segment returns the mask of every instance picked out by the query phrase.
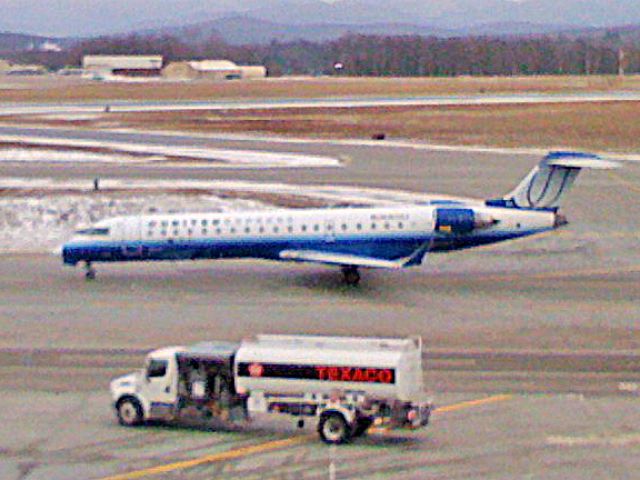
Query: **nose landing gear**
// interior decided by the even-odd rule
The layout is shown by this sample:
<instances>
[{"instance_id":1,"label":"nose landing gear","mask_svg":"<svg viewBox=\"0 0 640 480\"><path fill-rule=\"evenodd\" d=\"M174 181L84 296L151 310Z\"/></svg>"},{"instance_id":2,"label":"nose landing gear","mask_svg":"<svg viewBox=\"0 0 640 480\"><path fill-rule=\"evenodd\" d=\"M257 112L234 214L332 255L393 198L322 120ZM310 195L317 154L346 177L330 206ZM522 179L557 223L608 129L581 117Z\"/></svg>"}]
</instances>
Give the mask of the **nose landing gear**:
<instances>
[{"instance_id":1,"label":"nose landing gear","mask_svg":"<svg viewBox=\"0 0 640 480\"><path fill-rule=\"evenodd\" d=\"M86 262L85 265L85 279L88 280L94 280L96 276L96 272L91 263L92 262Z\"/></svg>"},{"instance_id":2,"label":"nose landing gear","mask_svg":"<svg viewBox=\"0 0 640 480\"><path fill-rule=\"evenodd\" d=\"M360 280L360 275L356 266L343 266L342 271L344 278L345 283L350 286L357 286Z\"/></svg>"}]
</instances>

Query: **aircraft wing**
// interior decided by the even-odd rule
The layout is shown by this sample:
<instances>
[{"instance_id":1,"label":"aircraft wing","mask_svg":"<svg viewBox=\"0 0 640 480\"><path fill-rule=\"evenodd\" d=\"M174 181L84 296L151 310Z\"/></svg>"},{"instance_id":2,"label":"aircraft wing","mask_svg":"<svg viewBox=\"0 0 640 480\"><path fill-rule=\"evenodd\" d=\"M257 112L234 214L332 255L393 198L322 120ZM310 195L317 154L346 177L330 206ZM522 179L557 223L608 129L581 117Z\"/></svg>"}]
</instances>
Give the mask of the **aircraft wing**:
<instances>
[{"instance_id":1,"label":"aircraft wing","mask_svg":"<svg viewBox=\"0 0 640 480\"><path fill-rule=\"evenodd\" d=\"M309 262L343 266L350 266L374 268L399 269L405 267L407 259L403 258L398 260L388 260L371 257L356 255L327 252L315 250L284 250L280 252L280 257L284 260L288 260Z\"/></svg>"}]
</instances>

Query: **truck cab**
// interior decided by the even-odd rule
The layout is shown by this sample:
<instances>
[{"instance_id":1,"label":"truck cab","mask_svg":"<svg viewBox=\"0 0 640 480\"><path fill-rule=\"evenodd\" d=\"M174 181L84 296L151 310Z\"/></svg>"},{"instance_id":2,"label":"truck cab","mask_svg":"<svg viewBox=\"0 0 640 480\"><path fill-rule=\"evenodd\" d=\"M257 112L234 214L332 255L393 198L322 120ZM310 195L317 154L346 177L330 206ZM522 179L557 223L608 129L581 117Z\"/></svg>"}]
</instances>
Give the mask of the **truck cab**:
<instances>
[{"instance_id":1,"label":"truck cab","mask_svg":"<svg viewBox=\"0 0 640 480\"><path fill-rule=\"evenodd\" d=\"M233 359L238 345L225 342L209 342L187 347L170 347L156 350L147 355L144 369L140 371L114 379L109 386L119 422L124 425L132 426L147 421L166 421L183 420L228 422L246 418L246 397L236 392L233 379Z\"/></svg>"}]
</instances>

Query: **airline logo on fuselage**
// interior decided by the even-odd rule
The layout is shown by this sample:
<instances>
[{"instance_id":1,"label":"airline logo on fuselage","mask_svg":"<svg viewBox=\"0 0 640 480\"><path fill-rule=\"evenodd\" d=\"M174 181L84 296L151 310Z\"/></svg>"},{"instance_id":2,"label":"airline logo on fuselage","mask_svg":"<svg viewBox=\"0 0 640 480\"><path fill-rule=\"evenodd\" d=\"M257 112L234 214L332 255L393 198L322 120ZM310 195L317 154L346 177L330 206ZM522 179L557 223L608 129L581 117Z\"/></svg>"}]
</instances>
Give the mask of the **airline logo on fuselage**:
<instances>
[{"instance_id":1,"label":"airline logo on fuselage","mask_svg":"<svg viewBox=\"0 0 640 480\"><path fill-rule=\"evenodd\" d=\"M291 379L344 382L395 384L395 369L387 368L317 365L266 364L253 362L251 363L238 363L238 375L242 377Z\"/></svg>"}]
</instances>

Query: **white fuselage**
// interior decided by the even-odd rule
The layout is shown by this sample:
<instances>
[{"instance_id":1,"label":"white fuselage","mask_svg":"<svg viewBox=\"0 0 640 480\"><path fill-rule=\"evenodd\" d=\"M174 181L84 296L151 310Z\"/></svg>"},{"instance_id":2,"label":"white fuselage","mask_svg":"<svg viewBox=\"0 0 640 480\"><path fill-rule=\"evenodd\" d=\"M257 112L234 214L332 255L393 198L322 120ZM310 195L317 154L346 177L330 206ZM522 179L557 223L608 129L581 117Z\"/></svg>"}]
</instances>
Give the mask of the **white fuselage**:
<instances>
[{"instance_id":1,"label":"white fuselage","mask_svg":"<svg viewBox=\"0 0 640 480\"><path fill-rule=\"evenodd\" d=\"M162 214L120 217L99 222L88 229L80 230L63 248L64 263L111 261L168 260L212 258L238 258L245 257L284 260L283 252L320 252L327 255L363 257L391 261L409 256L425 245L425 251L443 251L467 248L525 236L549 230L555 227L556 215L552 212L490 207L479 201L453 201L448 200L421 206L374 208L279 209L221 213L196 213Z\"/></svg>"}]
</instances>

